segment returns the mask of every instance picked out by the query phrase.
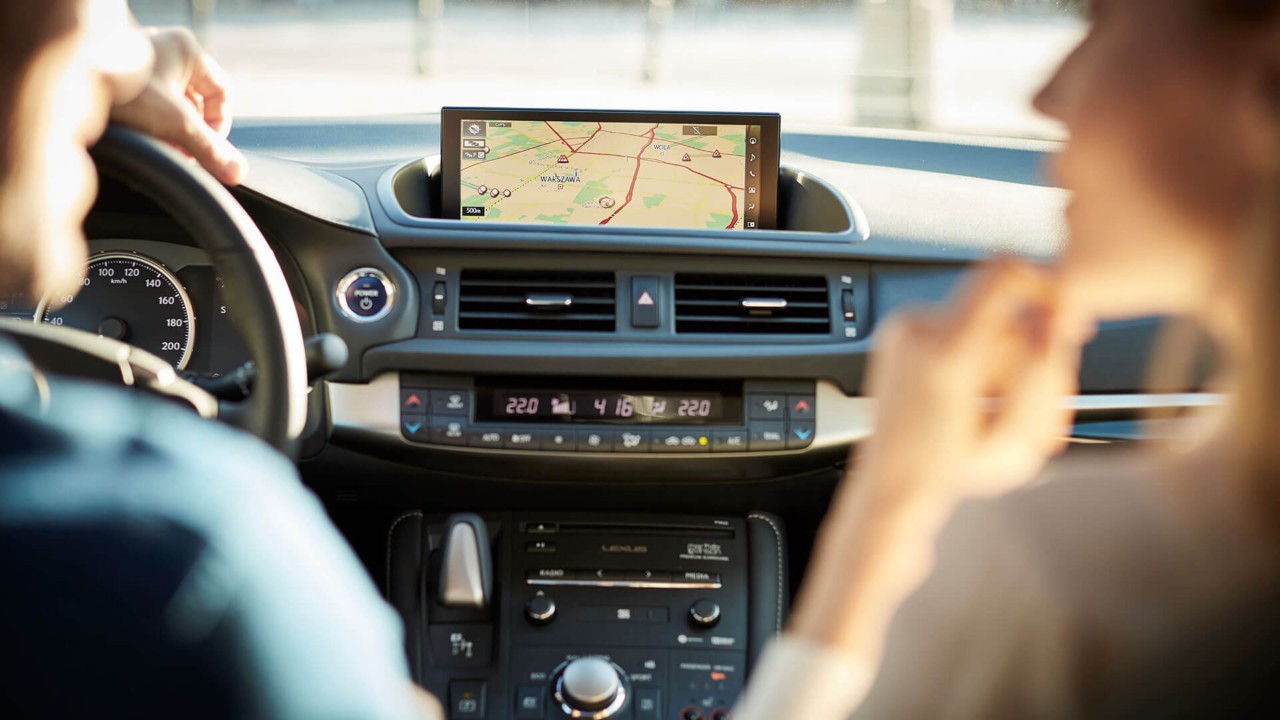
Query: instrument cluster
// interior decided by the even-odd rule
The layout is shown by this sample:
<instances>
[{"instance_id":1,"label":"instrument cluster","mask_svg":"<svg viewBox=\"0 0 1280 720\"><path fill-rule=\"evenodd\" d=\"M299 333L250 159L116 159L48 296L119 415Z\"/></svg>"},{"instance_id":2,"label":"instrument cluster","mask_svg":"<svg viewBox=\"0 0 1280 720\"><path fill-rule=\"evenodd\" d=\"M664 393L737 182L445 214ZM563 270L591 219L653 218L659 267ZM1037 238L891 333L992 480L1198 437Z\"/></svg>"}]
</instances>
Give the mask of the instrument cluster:
<instances>
[{"instance_id":1,"label":"instrument cluster","mask_svg":"<svg viewBox=\"0 0 1280 720\"><path fill-rule=\"evenodd\" d=\"M90 255L81 285L75 293L52 293L42 298L0 297L0 316L78 329L131 344L166 360L177 370L215 377L240 367L249 357L242 340L227 318L227 307L222 303L223 285L204 252L187 246L144 240L91 240Z\"/></svg>"}]
</instances>

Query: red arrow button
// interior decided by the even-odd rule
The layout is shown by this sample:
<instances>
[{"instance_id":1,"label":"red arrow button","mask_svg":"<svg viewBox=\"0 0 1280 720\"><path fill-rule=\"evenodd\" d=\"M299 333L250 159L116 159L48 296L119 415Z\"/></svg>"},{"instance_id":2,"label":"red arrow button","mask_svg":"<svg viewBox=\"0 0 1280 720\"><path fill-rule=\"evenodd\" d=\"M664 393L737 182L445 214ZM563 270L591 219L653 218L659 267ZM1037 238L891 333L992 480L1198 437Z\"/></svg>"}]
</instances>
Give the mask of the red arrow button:
<instances>
[{"instance_id":1,"label":"red arrow button","mask_svg":"<svg viewBox=\"0 0 1280 720\"><path fill-rule=\"evenodd\" d=\"M412 394L406 398L405 403L405 407L421 407L423 404L423 402L418 395Z\"/></svg>"},{"instance_id":2,"label":"red arrow button","mask_svg":"<svg viewBox=\"0 0 1280 720\"><path fill-rule=\"evenodd\" d=\"M793 407L793 412L810 412L812 408L808 402L804 400L799 400Z\"/></svg>"}]
</instances>

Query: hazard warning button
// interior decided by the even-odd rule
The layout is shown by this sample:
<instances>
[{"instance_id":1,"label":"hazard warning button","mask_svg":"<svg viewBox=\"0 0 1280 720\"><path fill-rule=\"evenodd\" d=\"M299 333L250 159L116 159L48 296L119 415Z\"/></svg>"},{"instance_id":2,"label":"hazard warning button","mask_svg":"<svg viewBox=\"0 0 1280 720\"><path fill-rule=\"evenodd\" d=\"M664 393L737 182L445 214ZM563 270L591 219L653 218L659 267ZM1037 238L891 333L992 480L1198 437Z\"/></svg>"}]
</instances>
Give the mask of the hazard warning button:
<instances>
[{"instance_id":1,"label":"hazard warning button","mask_svg":"<svg viewBox=\"0 0 1280 720\"><path fill-rule=\"evenodd\" d=\"M632 276L631 281L631 325L635 328L658 328L661 323L659 278L654 276Z\"/></svg>"}]
</instances>

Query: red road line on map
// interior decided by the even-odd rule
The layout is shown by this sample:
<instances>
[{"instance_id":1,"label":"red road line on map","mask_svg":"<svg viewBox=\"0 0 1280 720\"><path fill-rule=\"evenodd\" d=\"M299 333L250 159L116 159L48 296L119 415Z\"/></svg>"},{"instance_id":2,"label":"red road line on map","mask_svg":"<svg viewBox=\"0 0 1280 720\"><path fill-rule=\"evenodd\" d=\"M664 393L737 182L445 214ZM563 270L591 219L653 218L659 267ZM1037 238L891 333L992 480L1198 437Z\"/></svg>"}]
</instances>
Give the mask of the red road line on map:
<instances>
[{"instance_id":1,"label":"red road line on map","mask_svg":"<svg viewBox=\"0 0 1280 720\"><path fill-rule=\"evenodd\" d=\"M733 186L717 178L702 173L682 164L669 162L653 158L641 158L646 162L668 165L686 170L731 189L744 189L737 186ZM617 155L618 154L589 152L584 151L579 154L614 157L626 159L631 159L633 156Z\"/></svg>"},{"instance_id":2,"label":"red road line on map","mask_svg":"<svg viewBox=\"0 0 1280 720\"><path fill-rule=\"evenodd\" d=\"M679 141L666 138L661 138L666 142L668 142L685 147L710 155L711 153L703 148L699 148ZM635 137L648 137L644 135L639 135L617 131L607 131L607 132ZM722 153L722 156L735 157L745 157L745 155L727 153ZM700 136L703 137L713 137L717 138L720 136Z\"/></svg>"},{"instance_id":3,"label":"red road line on map","mask_svg":"<svg viewBox=\"0 0 1280 720\"><path fill-rule=\"evenodd\" d=\"M598 127L587 140L583 142L575 148L573 149L574 155L578 152L584 147L599 134L603 130L599 123L597 123Z\"/></svg>"},{"instance_id":4,"label":"red road line on map","mask_svg":"<svg viewBox=\"0 0 1280 720\"><path fill-rule=\"evenodd\" d=\"M738 220L738 213L736 195L731 188L725 186L731 197L732 205L732 210L733 216L731 222L727 225L725 229L733 229Z\"/></svg>"},{"instance_id":5,"label":"red road line on map","mask_svg":"<svg viewBox=\"0 0 1280 720\"><path fill-rule=\"evenodd\" d=\"M724 181L709 175L702 173L682 164L665 161L652 158L648 158L646 161L678 167L708 179L723 185L727 188L738 189L744 189L739 187L730 185Z\"/></svg>"},{"instance_id":6,"label":"red road line on map","mask_svg":"<svg viewBox=\"0 0 1280 720\"><path fill-rule=\"evenodd\" d=\"M634 189L637 182L643 159L642 157L643 153L654 142L656 130L658 126L656 123L649 132L647 136L649 140L636 156L636 168L624 203L620 206L608 217L599 223L601 225L606 225L624 209L633 200Z\"/></svg>"},{"instance_id":7,"label":"red road line on map","mask_svg":"<svg viewBox=\"0 0 1280 720\"><path fill-rule=\"evenodd\" d=\"M549 121L543 121L547 126L570 150L572 152L576 151L576 148L572 145L562 136L556 130Z\"/></svg>"},{"instance_id":8,"label":"red road line on map","mask_svg":"<svg viewBox=\"0 0 1280 720\"><path fill-rule=\"evenodd\" d=\"M671 140L664 138L665 141L701 152L711 156L711 153L704 149L674 140ZM745 157L745 155L731 154L722 153L722 156L737 157ZM701 136L704 137L719 137L717 136Z\"/></svg>"}]
</instances>

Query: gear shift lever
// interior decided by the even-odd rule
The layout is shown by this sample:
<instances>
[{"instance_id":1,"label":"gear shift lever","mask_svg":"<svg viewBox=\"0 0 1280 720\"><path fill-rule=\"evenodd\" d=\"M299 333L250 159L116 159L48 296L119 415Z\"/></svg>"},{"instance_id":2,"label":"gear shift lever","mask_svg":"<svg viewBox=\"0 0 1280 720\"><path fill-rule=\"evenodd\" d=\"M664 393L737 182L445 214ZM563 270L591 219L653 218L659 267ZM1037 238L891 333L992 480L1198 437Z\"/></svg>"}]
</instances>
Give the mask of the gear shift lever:
<instances>
[{"instance_id":1,"label":"gear shift lever","mask_svg":"<svg viewBox=\"0 0 1280 720\"><path fill-rule=\"evenodd\" d=\"M492 596L493 579L492 556L487 528L484 520L477 515L470 513L460 513L449 516L445 522L438 599L441 605L448 607L484 609L488 607Z\"/></svg>"}]
</instances>

